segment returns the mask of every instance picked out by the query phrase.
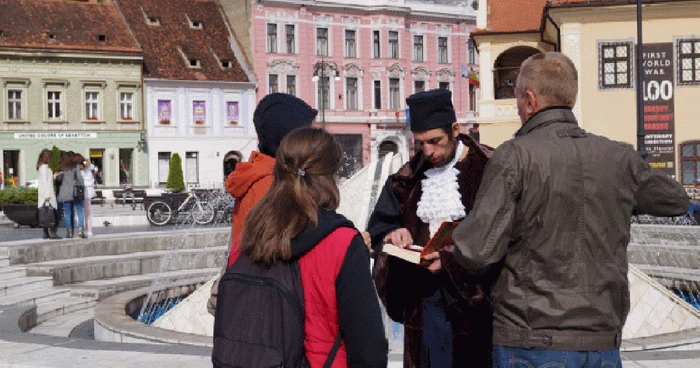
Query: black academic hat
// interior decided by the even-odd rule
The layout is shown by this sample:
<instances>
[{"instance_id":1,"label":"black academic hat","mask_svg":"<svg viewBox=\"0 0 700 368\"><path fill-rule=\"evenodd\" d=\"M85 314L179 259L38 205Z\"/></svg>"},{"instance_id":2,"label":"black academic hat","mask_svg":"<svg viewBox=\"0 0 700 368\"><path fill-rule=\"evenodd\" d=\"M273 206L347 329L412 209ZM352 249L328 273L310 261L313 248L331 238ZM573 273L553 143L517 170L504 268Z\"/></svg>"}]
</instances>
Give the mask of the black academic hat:
<instances>
[{"instance_id":1,"label":"black academic hat","mask_svg":"<svg viewBox=\"0 0 700 368\"><path fill-rule=\"evenodd\" d=\"M420 92L409 96L406 100L409 110L411 125L411 131L416 132L420 132L444 127L456 122L456 115L452 103L450 90L436 89L434 90Z\"/></svg>"},{"instance_id":2,"label":"black academic hat","mask_svg":"<svg viewBox=\"0 0 700 368\"><path fill-rule=\"evenodd\" d=\"M317 116L318 111L312 108L302 100L290 94L278 93L267 94L259 103L254 112L253 120L258 137L259 144L258 147L260 152L274 158L280 143L285 136L294 129L311 125L313 120Z\"/></svg>"}]
</instances>

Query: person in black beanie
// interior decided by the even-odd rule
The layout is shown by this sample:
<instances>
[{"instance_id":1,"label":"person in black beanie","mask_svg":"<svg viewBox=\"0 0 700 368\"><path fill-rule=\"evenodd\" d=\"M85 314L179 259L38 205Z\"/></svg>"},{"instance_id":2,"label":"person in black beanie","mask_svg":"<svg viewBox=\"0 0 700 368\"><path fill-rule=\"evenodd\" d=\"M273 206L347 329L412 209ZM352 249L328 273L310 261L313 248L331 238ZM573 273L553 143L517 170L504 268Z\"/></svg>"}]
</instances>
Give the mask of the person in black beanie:
<instances>
[{"instance_id":1,"label":"person in black beanie","mask_svg":"<svg viewBox=\"0 0 700 368\"><path fill-rule=\"evenodd\" d=\"M258 151L252 151L248 161L239 163L229 175L226 181L226 189L235 199L232 223L232 245L240 235L246 215L258 201L268 190L273 180L273 170L277 150L283 138L290 132L298 128L310 126L317 115L318 111L312 108L302 100L290 94L274 93L266 96L259 102L254 112L253 121L258 137ZM214 315L218 290L218 280L213 284L208 305L209 312Z\"/></svg>"},{"instance_id":2,"label":"person in black beanie","mask_svg":"<svg viewBox=\"0 0 700 368\"><path fill-rule=\"evenodd\" d=\"M447 90L433 90L414 94L405 100L409 108L411 129L417 150L414 156L394 174L388 178L379 197L367 227L376 259L374 277L378 294L391 318L404 325L404 368L429 367L491 367L491 311L487 300L488 290L470 280L463 280L463 273L454 258L453 246L449 246L424 258L430 262L421 267L380 252L386 242L402 248L410 245L425 246L443 222L461 221L471 209L486 165L492 149L479 144L469 136L461 133L452 102L451 92Z\"/></svg>"}]
</instances>

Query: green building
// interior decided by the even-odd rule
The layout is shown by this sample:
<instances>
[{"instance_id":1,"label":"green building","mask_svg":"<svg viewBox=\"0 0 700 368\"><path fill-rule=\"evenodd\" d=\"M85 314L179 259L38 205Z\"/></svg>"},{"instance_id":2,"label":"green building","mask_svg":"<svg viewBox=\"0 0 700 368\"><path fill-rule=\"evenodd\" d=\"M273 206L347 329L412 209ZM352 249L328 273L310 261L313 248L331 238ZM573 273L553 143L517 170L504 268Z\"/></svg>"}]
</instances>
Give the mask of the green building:
<instances>
[{"instance_id":1,"label":"green building","mask_svg":"<svg viewBox=\"0 0 700 368\"><path fill-rule=\"evenodd\" d=\"M97 185L108 187L120 186L120 166L127 171L129 180L136 186L149 184L148 165L142 107L142 72L143 58L141 49L128 30L113 3L90 3L67 1L46 2L40 1L14 1L6 3L3 10L5 19L11 19L13 23L0 25L0 151L0 165L4 186L14 182L22 185L37 178L36 161L41 150L55 146L64 151L75 151L92 160L99 170Z\"/></svg>"}]
</instances>

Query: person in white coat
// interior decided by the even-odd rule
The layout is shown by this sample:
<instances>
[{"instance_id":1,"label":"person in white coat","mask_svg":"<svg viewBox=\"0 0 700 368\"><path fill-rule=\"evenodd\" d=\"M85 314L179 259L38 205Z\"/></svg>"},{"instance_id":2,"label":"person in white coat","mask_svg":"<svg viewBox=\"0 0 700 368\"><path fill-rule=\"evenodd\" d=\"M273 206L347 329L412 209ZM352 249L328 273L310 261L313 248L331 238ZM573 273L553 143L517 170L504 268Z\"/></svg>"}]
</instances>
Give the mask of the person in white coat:
<instances>
[{"instance_id":1,"label":"person in white coat","mask_svg":"<svg viewBox=\"0 0 700 368\"><path fill-rule=\"evenodd\" d=\"M51 155L51 151L45 148L40 154L37 162L38 178L38 208L41 208L47 201L55 213L56 219L58 219L56 196L54 188L54 182L53 173L51 169L48 165ZM43 227L43 239L61 239L56 233L56 227Z\"/></svg>"},{"instance_id":2,"label":"person in white coat","mask_svg":"<svg viewBox=\"0 0 700 368\"><path fill-rule=\"evenodd\" d=\"M80 154L76 154L75 161L80 161L80 171L84 184L84 192L85 198L83 202L84 221L85 229L85 235L88 237L92 237L91 208L91 199L96 196L94 174L97 170L97 168Z\"/></svg>"}]
</instances>

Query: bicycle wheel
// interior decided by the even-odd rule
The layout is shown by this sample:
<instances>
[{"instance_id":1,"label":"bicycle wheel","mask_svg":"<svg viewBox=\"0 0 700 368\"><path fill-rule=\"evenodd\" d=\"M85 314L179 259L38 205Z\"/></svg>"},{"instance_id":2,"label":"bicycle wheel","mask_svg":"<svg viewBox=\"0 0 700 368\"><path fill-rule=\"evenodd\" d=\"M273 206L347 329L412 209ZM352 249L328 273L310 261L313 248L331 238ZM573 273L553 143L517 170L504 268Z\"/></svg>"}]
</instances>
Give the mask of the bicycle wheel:
<instances>
[{"instance_id":1,"label":"bicycle wheel","mask_svg":"<svg viewBox=\"0 0 700 368\"><path fill-rule=\"evenodd\" d=\"M205 225L211 223L214 219L215 212L211 204L204 202L197 202L193 207L191 212L194 220L196 224Z\"/></svg>"},{"instance_id":2,"label":"bicycle wheel","mask_svg":"<svg viewBox=\"0 0 700 368\"><path fill-rule=\"evenodd\" d=\"M156 201L151 203L148 207L147 212L147 218L149 222L153 225L158 226L163 226L167 224L171 219L172 215L172 210L170 206L166 203L161 201Z\"/></svg>"}]
</instances>

